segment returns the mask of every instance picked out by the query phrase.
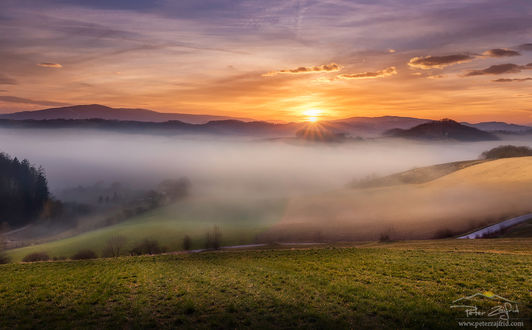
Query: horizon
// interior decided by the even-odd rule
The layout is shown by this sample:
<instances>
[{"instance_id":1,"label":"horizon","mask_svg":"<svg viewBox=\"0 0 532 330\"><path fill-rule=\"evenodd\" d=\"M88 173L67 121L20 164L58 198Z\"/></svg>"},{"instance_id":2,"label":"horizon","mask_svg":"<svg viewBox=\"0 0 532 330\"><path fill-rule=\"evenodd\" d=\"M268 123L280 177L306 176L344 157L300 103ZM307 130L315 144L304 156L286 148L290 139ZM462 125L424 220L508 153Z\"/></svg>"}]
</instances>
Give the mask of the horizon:
<instances>
[{"instance_id":1,"label":"horizon","mask_svg":"<svg viewBox=\"0 0 532 330\"><path fill-rule=\"evenodd\" d=\"M461 1L373 2L321 1L296 1L265 4L257 1L223 1L208 5L192 1L169 2L135 1L102 1L58 0L40 1L2 1L0 25L4 33L0 40L3 60L0 78L0 114L82 104L102 104L115 108L140 108L166 113L198 114L250 118L261 121L293 122L361 117L395 116L431 119L451 118L459 122L499 121L520 124L531 124L532 44L531 3L511 2L503 6L498 2L483 0L465 3Z\"/></svg>"},{"instance_id":2,"label":"horizon","mask_svg":"<svg viewBox=\"0 0 532 330\"><path fill-rule=\"evenodd\" d=\"M216 121L226 121L230 120L234 121L251 122L265 122L275 124L281 124L304 123L313 124L321 122L338 121L353 119L357 118L364 119L390 118L417 119L431 121L442 121L449 120L461 123L475 124L490 123L503 123L516 125L516 123L499 121L494 120L476 121L469 122L465 121L459 121L452 118L443 117L434 119L430 118L421 118L406 116L385 115L373 116L356 116L341 118L334 118L320 117L320 115L311 113L305 115L306 117L300 120L287 121L274 119L270 120L266 119L262 120L253 118L231 117L219 119L212 119L204 123ZM25 110L7 113L0 113L0 115L9 115L29 112L55 110L66 108L83 107L96 106L109 109L122 111L135 110L147 111L162 114L166 114L187 115L212 117L219 116L225 117L226 116L206 113L189 113L161 112L156 110L143 108L110 107L102 104L81 104L75 105L31 110ZM532 125L532 123L524 123L520 125ZM186 123L186 120L176 120ZM70 119L73 120L86 120L84 119ZM97 116L91 119L99 119ZM67 118L56 118L59 119L69 119ZM24 119L15 119L19 121ZM1 119L10 119L8 118L0 118ZM110 120L108 119L102 119L103 120Z\"/></svg>"}]
</instances>

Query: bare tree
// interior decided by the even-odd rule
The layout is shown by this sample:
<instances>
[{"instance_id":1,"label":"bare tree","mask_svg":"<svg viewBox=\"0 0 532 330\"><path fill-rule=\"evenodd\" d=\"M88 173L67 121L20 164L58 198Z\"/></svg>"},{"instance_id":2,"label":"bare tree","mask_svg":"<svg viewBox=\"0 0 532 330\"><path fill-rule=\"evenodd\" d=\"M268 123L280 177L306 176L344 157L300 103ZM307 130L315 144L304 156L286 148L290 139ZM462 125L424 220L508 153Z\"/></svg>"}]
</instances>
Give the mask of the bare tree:
<instances>
[{"instance_id":1,"label":"bare tree","mask_svg":"<svg viewBox=\"0 0 532 330\"><path fill-rule=\"evenodd\" d=\"M127 241L126 237L119 235L112 235L107 242L107 245L104 251L105 256L113 257L117 257L120 256L120 253L123 249Z\"/></svg>"},{"instance_id":2,"label":"bare tree","mask_svg":"<svg viewBox=\"0 0 532 330\"><path fill-rule=\"evenodd\" d=\"M206 248L209 249L213 249L217 250L221 248L221 240L222 236L220 228L218 226L214 226L212 232L208 230L206 237Z\"/></svg>"}]
</instances>

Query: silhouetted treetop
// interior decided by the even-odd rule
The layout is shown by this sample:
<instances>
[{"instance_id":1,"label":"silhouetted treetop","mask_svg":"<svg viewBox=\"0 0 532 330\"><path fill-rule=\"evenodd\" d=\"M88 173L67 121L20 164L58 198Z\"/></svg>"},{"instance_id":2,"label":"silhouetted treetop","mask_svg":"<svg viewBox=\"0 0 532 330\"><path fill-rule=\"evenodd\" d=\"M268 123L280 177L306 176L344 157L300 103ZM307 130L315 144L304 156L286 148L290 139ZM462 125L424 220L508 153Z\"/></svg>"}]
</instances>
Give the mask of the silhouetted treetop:
<instances>
[{"instance_id":1,"label":"silhouetted treetop","mask_svg":"<svg viewBox=\"0 0 532 330\"><path fill-rule=\"evenodd\" d=\"M46 202L48 201L50 196L44 171L41 167L37 169L29 163L26 159L19 161L16 157L12 158L4 153L0 153L0 222L6 222L12 227L16 227L24 225L36 218L40 215Z\"/></svg>"}]
</instances>

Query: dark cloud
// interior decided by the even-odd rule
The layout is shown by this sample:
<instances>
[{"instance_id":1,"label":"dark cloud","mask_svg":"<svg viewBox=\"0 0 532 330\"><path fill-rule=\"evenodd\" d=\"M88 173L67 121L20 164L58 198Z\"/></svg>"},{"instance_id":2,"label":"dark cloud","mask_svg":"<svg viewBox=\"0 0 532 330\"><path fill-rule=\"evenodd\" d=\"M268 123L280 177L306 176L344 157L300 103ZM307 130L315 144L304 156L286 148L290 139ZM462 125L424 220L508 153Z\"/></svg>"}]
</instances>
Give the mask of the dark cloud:
<instances>
[{"instance_id":1,"label":"dark cloud","mask_svg":"<svg viewBox=\"0 0 532 330\"><path fill-rule=\"evenodd\" d=\"M525 43L527 44L523 44L519 46L519 49L527 51L532 51L532 43Z\"/></svg>"},{"instance_id":2,"label":"dark cloud","mask_svg":"<svg viewBox=\"0 0 532 330\"><path fill-rule=\"evenodd\" d=\"M62 65L58 63L43 62L36 64L39 66L49 68L60 68L64 67Z\"/></svg>"},{"instance_id":3,"label":"dark cloud","mask_svg":"<svg viewBox=\"0 0 532 330\"><path fill-rule=\"evenodd\" d=\"M502 57L506 57L517 56L522 55L518 52L510 49L502 48L498 48L494 49L488 50L482 53L483 56L490 57L497 57L495 58Z\"/></svg>"},{"instance_id":4,"label":"dark cloud","mask_svg":"<svg viewBox=\"0 0 532 330\"><path fill-rule=\"evenodd\" d=\"M273 76L279 74L297 74L308 73L329 72L333 72L341 70L342 66L338 64L333 63L323 65L311 67L300 67L293 69L286 69L270 72L262 75L265 76Z\"/></svg>"},{"instance_id":5,"label":"dark cloud","mask_svg":"<svg viewBox=\"0 0 532 330\"><path fill-rule=\"evenodd\" d=\"M467 54L452 54L454 55L438 56L415 57L409 60L408 65L415 68L425 69L442 68L446 66L472 61L475 57L471 55Z\"/></svg>"},{"instance_id":6,"label":"dark cloud","mask_svg":"<svg viewBox=\"0 0 532 330\"><path fill-rule=\"evenodd\" d=\"M17 84L16 80L13 79L7 76L0 74L0 85L13 85Z\"/></svg>"},{"instance_id":7,"label":"dark cloud","mask_svg":"<svg viewBox=\"0 0 532 330\"><path fill-rule=\"evenodd\" d=\"M493 75L496 75L508 73L518 73L523 70L532 69L532 63L525 65L520 65L508 63L504 64L493 65L485 69L479 70L473 70L468 72L465 76Z\"/></svg>"},{"instance_id":8,"label":"dark cloud","mask_svg":"<svg viewBox=\"0 0 532 330\"><path fill-rule=\"evenodd\" d=\"M493 80L493 82L517 82L532 81L532 78L530 77L526 77L528 78L504 78Z\"/></svg>"},{"instance_id":9,"label":"dark cloud","mask_svg":"<svg viewBox=\"0 0 532 330\"><path fill-rule=\"evenodd\" d=\"M69 104L63 103L50 101L40 100L35 100L13 96L0 96L0 101L12 103L26 104L30 104L48 106L62 106L67 105Z\"/></svg>"},{"instance_id":10,"label":"dark cloud","mask_svg":"<svg viewBox=\"0 0 532 330\"><path fill-rule=\"evenodd\" d=\"M392 66L385 69L374 72L368 72L349 74L341 74L337 76L337 78L346 80L359 79L368 79L381 78L394 75L398 73L397 72L396 68Z\"/></svg>"}]
</instances>

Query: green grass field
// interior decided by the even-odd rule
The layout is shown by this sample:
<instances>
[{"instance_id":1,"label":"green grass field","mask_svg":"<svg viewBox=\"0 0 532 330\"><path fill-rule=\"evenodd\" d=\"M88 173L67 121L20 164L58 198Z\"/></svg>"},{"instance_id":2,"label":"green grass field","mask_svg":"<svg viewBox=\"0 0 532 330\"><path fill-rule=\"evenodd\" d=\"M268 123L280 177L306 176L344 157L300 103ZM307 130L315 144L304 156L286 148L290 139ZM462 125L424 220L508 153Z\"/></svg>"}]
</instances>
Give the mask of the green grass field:
<instances>
[{"instance_id":1,"label":"green grass field","mask_svg":"<svg viewBox=\"0 0 532 330\"><path fill-rule=\"evenodd\" d=\"M32 252L46 252L52 257L69 257L82 249L91 249L100 254L108 239L114 235L120 235L127 238L127 244L124 250L124 254L133 246L140 241L147 238L156 240L170 251L177 251L182 249L182 243L184 235L189 235L192 240L192 248L203 248L207 230L212 230L213 226L219 226L222 232L222 245L248 244L254 242L254 236L281 219L285 201L280 199L271 200L259 199L228 198L208 199L192 198L184 201L151 211L119 224L91 231L67 238L36 245L29 246L8 251L8 255L15 261L21 261L23 257Z\"/></svg>"},{"instance_id":2,"label":"green grass field","mask_svg":"<svg viewBox=\"0 0 532 330\"><path fill-rule=\"evenodd\" d=\"M494 239L490 240L449 240L382 243L366 243L353 246L333 246L303 249L264 249L247 251L132 257L83 261L69 261L0 265L0 328L26 327L31 328L112 328L172 328L178 326L199 328L390 328L458 328L456 318L464 313L449 308L453 300L479 292L490 291L519 303L519 318L525 318L525 328L531 326L532 306L532 239Z\"/></svg>"}]
</instances>

